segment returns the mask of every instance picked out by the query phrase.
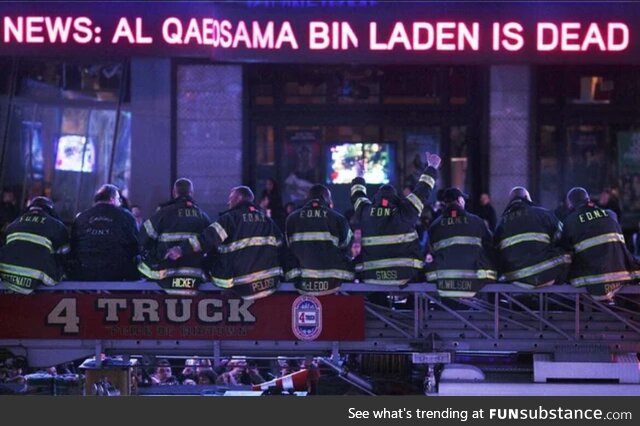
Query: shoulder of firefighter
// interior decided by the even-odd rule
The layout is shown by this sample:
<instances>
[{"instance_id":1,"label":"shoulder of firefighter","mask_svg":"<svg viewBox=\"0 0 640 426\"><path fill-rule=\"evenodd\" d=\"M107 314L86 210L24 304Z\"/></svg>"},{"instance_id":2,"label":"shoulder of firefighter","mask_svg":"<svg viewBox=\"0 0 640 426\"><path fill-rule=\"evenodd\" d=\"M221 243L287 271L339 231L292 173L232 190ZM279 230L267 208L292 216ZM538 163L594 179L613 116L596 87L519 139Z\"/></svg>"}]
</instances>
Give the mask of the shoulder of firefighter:
<instances>
[{"instance_id":1,"label":"shoulder of firefighter","mask_svg":"<svg viewBox=\"0 0 640 426\"><path fill-rule=\"evenodd\" d=\"M63 276L64 259L70 250L68 233L64 224L52 216L40 210L29 210L6 228L6 245L0 249L0 278L4 286L16 292L28 294L38 285L42 284L50 286L55 285Z\"/></svg>"},{"instance_id":2,"label":"shoulder of firefighter","mask_svg":"<svg viewBox=\"0 0 640 426\"><path fill-rule=\"evenodd\" d=\"M342 282L353 282L354 276L347 254L347 250L352 240L352 232L345 217L334 210L320 200L310 200L301 208L291 213L286 220L285 232L288 249L285 258L285 278L294 282L299 292L316 296L334 293Z\"/></svg>"}]
</instances>

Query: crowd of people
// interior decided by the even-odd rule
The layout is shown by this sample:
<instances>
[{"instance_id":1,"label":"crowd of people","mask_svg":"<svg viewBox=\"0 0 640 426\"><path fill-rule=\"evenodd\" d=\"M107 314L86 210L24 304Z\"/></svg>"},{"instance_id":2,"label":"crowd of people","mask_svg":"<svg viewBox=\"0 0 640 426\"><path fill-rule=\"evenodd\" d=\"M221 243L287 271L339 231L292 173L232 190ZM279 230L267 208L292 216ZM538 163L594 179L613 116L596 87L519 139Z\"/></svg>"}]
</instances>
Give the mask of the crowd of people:
<instances>
[{"instance_id":1,"label":"crowd of people","mask_svg":"<svg viewBox=\"0 0 640 426\"><path fill-rule=\"evenodd\" d=\"M361 176L354 179L351 187L352 211L346 217L334 209L331 191L320 183L310 187L304 206L284 206L275 181L269 181L259 200L246 185L230 189L227 210L214 221L195 203L193 183L184 177L175 181L171 200L163 203L147 221L123 207L119 188L108 184L96 190L93 206L77 216L69 231L56 215L52 201L45 197L34 197L23 215L12 211L15 218L5 229L6 244L0 249L0 279L5 288L28 295L39 285L54 285L62 279L81 281L123 281L144 278L158 282L169 293L194 294L201 283L209 281L246 299L263 298L275 292L281 280L292 281L300 293L319 296L333 293L345 282L357 281L392 288L414 282L435 282L441 297L472 297L488 282L504 281L531 288L567 282L584 287L598 300L610 300L624 284L636 283L640 267L627 248L610 198L599 200L607 205L598 206L583 188L572 188L566 196L567 210L560 221L555 213L534 204L526 188L514 187L509 195L509 205L498 219L488 194L482 194L477 215L466 210L468 196L456 187L440 190L434 207L427 204L436 184L441 157L427 153L426 167L415 186L404 188L401 194L391 185L382 185L370 199L367 194L367 184ZM3 202L11 204L11 196L3 197Z\"/></svg>"}]
</instances>

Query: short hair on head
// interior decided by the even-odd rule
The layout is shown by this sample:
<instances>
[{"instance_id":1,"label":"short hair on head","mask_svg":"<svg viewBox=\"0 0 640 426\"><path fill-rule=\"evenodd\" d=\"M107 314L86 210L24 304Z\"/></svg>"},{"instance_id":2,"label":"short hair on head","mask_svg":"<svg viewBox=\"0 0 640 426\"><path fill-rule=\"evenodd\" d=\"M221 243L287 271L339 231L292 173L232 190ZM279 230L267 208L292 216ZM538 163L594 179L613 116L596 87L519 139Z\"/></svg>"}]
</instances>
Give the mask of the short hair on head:
<instances>
[{"instance_id":1,"label":"short hair on head","mask_svg":"<svg viewBox=\"0 0 640 426\"><path fill-rule=\"evenodd\" d=\"M509 197L510 201L512 201L516 199L525 199L529 201L531 201L531 199L530 195L528 191L525 187L519 186L517 186L511 189Z\"/></svg>"},{"instance_id":2,"label":"short hair on head","mask_svg":"<svg viewBox=\"0 0 640 426\"><path fill-rule=\"evenodd\" d=\"M573 187L567 194L567 199L572 206L576 206L588 202L590 198L588 193L585 188L579 187Z\"/></svg>"},{"instance_id":3,"label":"short hair on head","mask_svg":"<svg viewBox=\"0 0 640 426\"><path fill-rule=\"evenodd\" d=\"M179 197L189 196L193 194L193 184L191 180L187 178L180 178L175 181L173 188L175 193Z\"/></svg>"},{"instance_id":4,"label":"short hair on head","mask_svg":"<svg viewBox=\"0 0 640 426\"><path fill-rule=\"evenodd\" d=\"M235 192L239 194L241 198L245 201L253 202L255 198L253 191L248 187L246 186L239 186L232 188L232 192Z\"/></svg>"},{"instance_id":5,"label":"short hair on head","mask_svg":"<svg viewBox=\"0 0 640 426\"><path fill-rule=\"evenodd\" d=\"M332 202L332 198L330 190L325 186L321 184L314 184L309 190L308 195L308 199L320 199L328 204Z\"/></svg>"},{"instance_id":6,"label":"short hair on head","mask_svg":"<svg viewBox=\"0 0 640 426\"><path fill-rule=\"evenodd\" d=\"M105 184L100 187L96 192L94 196L94 202L102 202L109 201L110 199L119 197L119 190L117 186L110 184Z\"/></svg>"}]
</instances>

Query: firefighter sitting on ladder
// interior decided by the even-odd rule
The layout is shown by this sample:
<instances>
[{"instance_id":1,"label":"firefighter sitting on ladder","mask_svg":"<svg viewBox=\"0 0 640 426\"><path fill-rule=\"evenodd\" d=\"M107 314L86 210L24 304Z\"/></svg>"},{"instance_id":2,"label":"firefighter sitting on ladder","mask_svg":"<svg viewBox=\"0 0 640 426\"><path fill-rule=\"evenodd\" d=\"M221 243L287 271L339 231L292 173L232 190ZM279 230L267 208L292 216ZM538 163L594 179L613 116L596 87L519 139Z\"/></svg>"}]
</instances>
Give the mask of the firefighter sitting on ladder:
<instances>
[{"instance_id":1,"label":"firefighter sitting on ladder","mask_svg":"<svg viewBox=\"0 0 640 426\"><path fill-rule=\"evenodd\" d=\"M492 235L485 221L479 217L465 211L465 198L469 197L457 188L450 188L444 191L443 199L446 204L441 216L434 221L429 229L429 237L433 255L433 263L429 265L429 271L427 275L427 281L436 281L439 295L447 297L472 297L483 287L485 282L496 282L497 275L493 261L494 257Z\"/></svg>"},{"instance_id":2,"label":"firefighter sitting on ladder","mask_svg":"<svg viewBox=\"0 0 640 426\"><path fill-rule=\"evenodd\" d=\"M494 239L499 255L499 268L506 281L511 282L525 288L537 288L555 284L563 284L566 280L571 260L571 256L557 246L562 232L562 224L551 211L533 204L529 192L524 187L515 187L510 191L509 202L500 220L495 232Z\"/></svg>"},{"instance_id":3,"label":"firefighter sitting on ladder","mask_svg":"<svg viewBox=\"0 0 640 426\"><path fill-rule=\"evenodd\" d=\"M280 248L282 244L282 234L273 221L258 207L253 203L254 195L250 188L242 185L231 190L228 201L229 210L221 214L219 219L204 230L197 238L188 240L168 251L166 257L176 260L183 256L199 252L208 253L216 248L219 254L214 266L212 276L213 283L219 287L231 289L244 299L250 300L265 297L275 292L283 272L280 262Z\"/></svg>"},{"instance_id":4,"label":"firefighter sitting on ladder","mask_svg":"<svg viewBox=\"0 0 640 426\"><path fill-rule=\"evenodd\" d=\"M381 186L371 202L366 194L365 180L359 176L352 181L351 196L355 212L355 217L362 231L362 252L356 260L356 270L361 281L370 284L393 286L404 285L412 281L422 280L421 274L424 266L416 226L417 221L431 192L434 188L441 159L438 155L426 153L427 166L412 193L405 197L399 196L393 186L387 184Z\"/></svg>"},{"instance_id":5,"label":"firefighter sitting on ladder","mask_svg":"<svg viewBox=\"0 0 640 426\"><path fill-rule=\"evenodd\" d=\"M193 253L176 261L164 258L169 248L189 239L195 240L202 231L210 224L210 220L206 213L199 208L193 199L193 184L189 179L181 178L174 183L173 190L173 199L161 205L154 215L144 222L139 237L142 256L142 260L138 267L142 275L151 280L156 280L167 293L193 295L202 282L207 281L207 277L203 269L202 253Z\"/></svg>"},{"instance_id":6,"label":"firefighter sitting on ladder","mask_svg":"<svg viewBox=\"0 0 640 426\"><path fill-rule=\"evenodd\" d=\"M637 282L639 265L627 248L624 239L616 214L612 211L600 208L591 201L586 190L579 187L570 190L567 195L567 199L571 212L565 219L562 238L562 245L573 252L573 258L569 277L572 285L578 287L585 287L595 301L611 301L616 293L623 285Z\"/></svg>"},{"instance_id":7,"label":"firefighter sitting on ladder","mask_svg":"<svg viewBox=\"0 0 640 426\"><path fill-rule=\"evenodd\" d=\"M310 188L307 203L300 209L296 210L289 215L286 221L286 238L288 249L285 263L287 268L286 279L294 281L299 293L317 296L334 293L343 282L352 282L354 278L347 251L352 238L352 233L346 218L333 209L333 203L331 193L327 187L317 184Z\"/></svg>"},{"instance_id":8,"label":"firefighter sitting on ladder","mask_svg":"<svg viewBox=\"0 0 640 426\"><path fill-rule=\"evenodd\" d=\"M51 286L55 285L63 276L65 259L70 250L68 233L64 225L54 213L52 200L39 196L32 200L27 211L7 227L6 245L0 249L0 278L3 286L8 289L23 294L29 294L40 284Z\"/></svg>"}]
</instances>

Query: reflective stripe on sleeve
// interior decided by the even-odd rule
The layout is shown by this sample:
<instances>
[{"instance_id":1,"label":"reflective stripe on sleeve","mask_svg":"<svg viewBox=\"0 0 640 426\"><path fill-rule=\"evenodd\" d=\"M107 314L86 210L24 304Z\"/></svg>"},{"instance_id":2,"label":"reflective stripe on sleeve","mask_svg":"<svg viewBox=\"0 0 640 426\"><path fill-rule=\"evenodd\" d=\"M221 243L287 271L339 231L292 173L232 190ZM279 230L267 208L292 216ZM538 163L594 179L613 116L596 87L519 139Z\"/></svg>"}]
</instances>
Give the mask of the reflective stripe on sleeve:
<instances>
[{"instance_id":1,"label":"reflective stripe on sleeve","mask_svg":"<svg viewBox=\"0 0 640 426\"><path fill-rule=\"evenodd\" d=\"M360 184L356 184L351 187L351 196L352 196L357 192L363 192L366 196L366 188L365 186Z\"/></svg>"},{"instance_id":2,"label":"reflective stripe on sleeve","mask_svg":"<svg viewBox=\"0 0 640 426\"><path fill-rule=\"evenodd\" d=\"M163 233L158 237L158 241L163 242L179 242L183 241L188 240L193 237L198 235L197 233L183 232L175 232L171 233Z\"/></svg>"},{"instance_id":3,"label":"reflective stripe on sleeve","mask_svg":"<svg viewBox=\"0 0 640 426\"><path fill-rule=\"evenodd\" d=\"M435 180L432 176L424 174L423 173L420 177L419 181L424 183L428 185L429 187L433 189L435 185Z\"/></svg>"},{"instance_id":4,"label":"reflective stripe on sleeve","mask_svg":"<svg viewBox=\"0 0 640 426\"><path fill-rule=\"evenodd\" d=\"M153 226L153 225L149 219L144 222L144 227L146 231L148 236L153 239L158 239L158 235Z\"/></svg>"},{"instance_id":5,"label":"reflective stripe on sleeve","mask_svg":"<svg viewBox=\"0 0 640 426\"><path fill-rule=\"evenodd\" d=\"M209 226L213 227L215 229L222 242L226 240L228 237L228 235L223 227L217 222L215 222Z\"/></svg>"},{"instance_id":6,"label":"reflective stripe on sleeve","mask_svg":"<svg viewBox=\"0 0 640 426\"><path fill-rule=\"evenodd\" d=\"M354 203L354 210L358 210L358 209L362 203L370 204L370 200L368 198L364 197L358 197Z\"/></svg>"},{"instance_id":7,"label":"reflective stripe on sleeve","mask_svg":"<svg viewBox=\"0 0 640 426\"><path fill-rule=\"evenodd\" d=\"M410 194L406 196L406 198L416 209L419 213L421 213L424 207L424 206L421 200L413 193Z\"/></svg>"}]
</instances>

